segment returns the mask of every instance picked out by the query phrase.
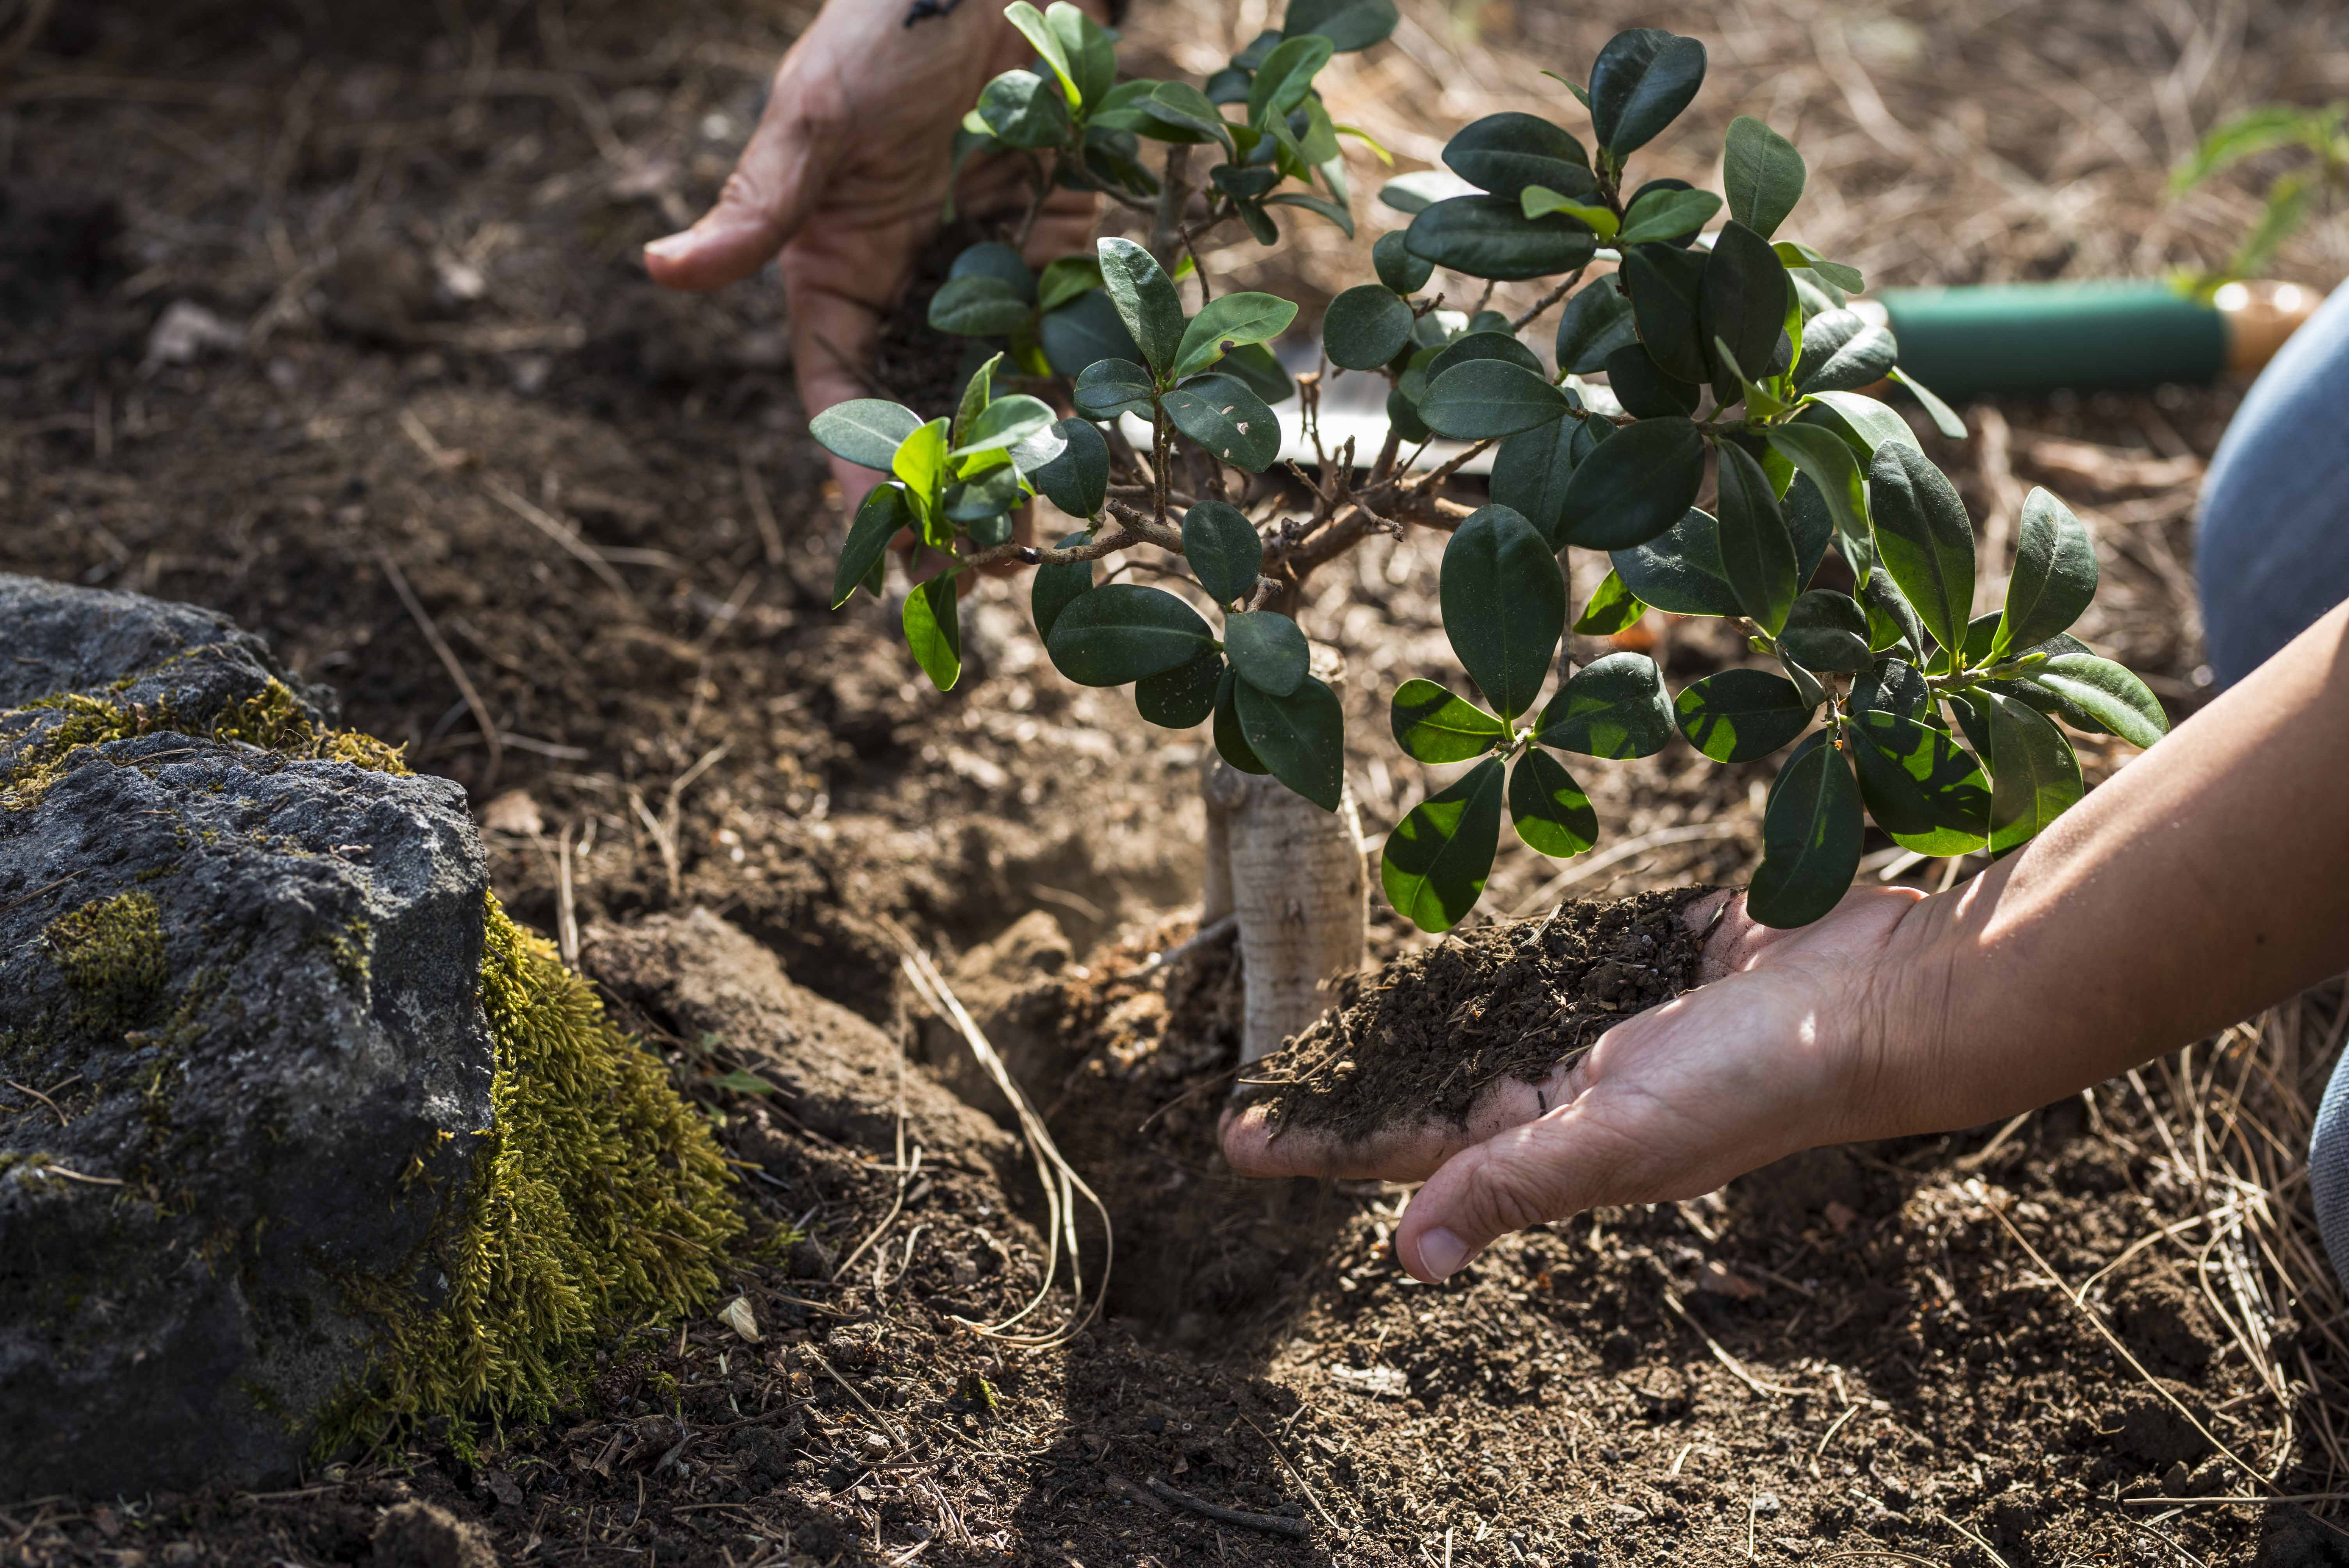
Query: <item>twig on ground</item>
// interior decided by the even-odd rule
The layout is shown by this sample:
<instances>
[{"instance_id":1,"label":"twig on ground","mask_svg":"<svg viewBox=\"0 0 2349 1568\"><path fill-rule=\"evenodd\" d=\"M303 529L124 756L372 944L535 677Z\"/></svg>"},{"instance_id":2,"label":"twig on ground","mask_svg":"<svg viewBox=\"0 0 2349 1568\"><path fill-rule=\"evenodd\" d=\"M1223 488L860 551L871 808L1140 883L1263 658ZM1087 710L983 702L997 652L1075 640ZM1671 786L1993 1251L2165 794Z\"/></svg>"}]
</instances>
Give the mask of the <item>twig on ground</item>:
<instances>
[{"instance_id":1,"label":"twig on ground","mask_svg":"<svg viewBox=\"0 0 2349 1568\"><path fill-rule=\"evenodd\" d=\"M1309 1501L1331 1530L1342 1533L1342 1529L1322 1503L1301 1471L1276 1441L1252 1420L1243 1415L1242 1420L1264 1440L1282 1465L1298 1482Z\"/></svg>"},{"instance_id":2,"label":"twig on ground","mask_svg":"<svg viewBox=\"0 0 2349 1568\"><path fill-rule=\"evenodd\" d=\"M1664 1305L1701 1338L1715 1359L1754 1393L1793 1396L1801 1394L1803 1390L1763 1380L1748 1370L1740 1360L1724 1347L1689 1314L1669 1284L1665 1284L1661 1291Z\"/></svg>"},{"instance_id":3,"label":"twig on ground","mask_svg":"<svg viewBox=\"0 0 2349 1568\"><path fill-rule=\"evenodd\" d=\"M1166 1501L1216 1522L1299 1540L1309 1540L1310 1527L1305 1520L1269 1515L1220 1506L1174 1487L1153 1476L1146 1482L1149 1490Z\"/></svg>"},{"instance_id":4,"label":"twig on ground","mask_svg":"<svg viewBox=\"0 0 2349 1568\"><path fill-rule=\"evenodd\" d=\"M1134 973L1137 976L1152 974L1173 965L1198 951L1220 943L1237 930L1237 915L1226 916L1202 928L1192 937L1172 947L1152 954Z\"/></svg>"},{"instance_id":5,"label":"twig on ground","mask_svg":"<svg viewBox=\"0 0 2349 1568\"><path fill-rule=\"evenodd\" d=\"M489 754L486 773L481 788L485 795L492 787L502 767L503 742L484 702L450 645L446 642L390 554L380 547L374 552L379 566L418 628L458 688L484 740Z\"/></svg>"}]
</instances>

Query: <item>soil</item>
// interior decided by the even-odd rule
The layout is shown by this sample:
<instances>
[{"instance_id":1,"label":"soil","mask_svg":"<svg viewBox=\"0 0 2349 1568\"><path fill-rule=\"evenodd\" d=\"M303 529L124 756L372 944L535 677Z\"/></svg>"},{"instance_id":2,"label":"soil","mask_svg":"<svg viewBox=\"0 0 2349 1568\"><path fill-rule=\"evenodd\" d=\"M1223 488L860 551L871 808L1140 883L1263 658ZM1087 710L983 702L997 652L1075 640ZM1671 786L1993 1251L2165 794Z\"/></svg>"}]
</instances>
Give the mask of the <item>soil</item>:
<instances>
[{"instance_id":1,"label":"soil","mask_svg":"<svg viewBox=\"0 0 2349 1568\"><path fill-rule=\"evenodd\" d=\"M1413 1284L1388 1245L1407 1192L1375 1183L1243 1184L1216 1157L1214 1124L1236 1070L1236 962L1226 947L1148 970L1195 922L1201 738L1148 729L1119 695L1071 688L1043 661L1019 583L988 580L966 604L966 679L937 695L903 655L894 604L824 605L843 514L797 403L774 290L665 296L643 282L635 248L688 220L722 179L804 5L276 6L167 0L65 7L7 91L0 162L13 212L54 213L0 253L0 567L193 601L230 613L345 698L346 716L470 790L506 907L578 952L720 1127L764 1234L797 1233L739 1269L758 1340L717 1317L616 1336L554 1418L481 1434L434 1429L268 1492L0 1501L0 1561L37 1564L474 1563L1190 1564L1717 1564L1905 1559L1952 1567L2338 1562L2339 1533L2294 1508L2220 1501L2260 1493L2164 1398L2288 1492L2329 1492L2343 1357L2325 1305L2276 1283L2262 1222L2310 1246L2304 1183L2241 1191L2203 1160L2242 1127L2174 1136L2199 1085L2312 1082L2322 1043L2282 1062L2247 1031L2002 1128L1800 1157L1694 1202L1600 1212L1502 1242L1442 1288ZM2178 716L2201 700L2189 575L2193 488L2239 394L2224 388L1982 406L1971 443L1925 440L1984 520L2044 481L2088 516L2110 553L2084 638L2143 671ZM1060 1347L1024 1349L975 1333L1035 1296L1047 1254L1036 1185L950 1031L902 981L897 933L926 948L1001 1047L1117 1231L1102 1318ZM1305 624L1349 652L1350 775L1374 834L1423 792L1383 739L1392 685L1449 667L1432 592L1440 538L1376 539L1314 585ZM1588 898L1743 882L1752 867L1767 765L1716 768L1680 746L1584 777L1619 859L1568 862ZM1664 624L1658 652L1675 685L1744 657L1722 626ZM1134 13L1137 70L1189 62L1197 16L1173 0ZM1496 917L1553 904L1557 863L1506 849L1486 897ZM1321 298L1342 283L1307 260L1226 279ZM1978 31L1960 10L1902 22L1937 62ZM1416 953L1420 938L1380 905L1372 957ZM953 385L918 356L883 369L923 398ZM1818 72L1800 111L1845 124L1841 92ZM1658 20L1627 5L1575 13L1589 29ZM2134 62L2142 33L2114 22L2099 49ZM848 1039L813 1072L782 1043ZM1074 1320L1065 1271L1033 1321ZM1105 1251L1090 1217L1080 1230L1089 1293ZM1213 1518L1152 1489L1288 1524ZM2092 778L2127 752L2085 743Z\"/></svg>"},{"instance_id":2,"label":"soil","mask_svg":"<svg viewBox=\"0 0 2349 1568\"><path fill-rule=\"evenodd\" d=\"M1409 1119L1438 1116L1464 1128L1480 1091L1506 1075L1537 1083L1557 1065L1578 1057L1601 1033L1628 1016L1670 1001L1697 982L1703 939L1683 918L1687 905L1712 889L1657 890L1606 903L1568 901L1540 919L1487 924L1395 960L1375 974L1341 980L1332 1008L1309 1028L1251 1068L1240 1083L1256 1090L1274 1130L1319 1129L1350 1143Z\"/></svg>"}]
</instances>

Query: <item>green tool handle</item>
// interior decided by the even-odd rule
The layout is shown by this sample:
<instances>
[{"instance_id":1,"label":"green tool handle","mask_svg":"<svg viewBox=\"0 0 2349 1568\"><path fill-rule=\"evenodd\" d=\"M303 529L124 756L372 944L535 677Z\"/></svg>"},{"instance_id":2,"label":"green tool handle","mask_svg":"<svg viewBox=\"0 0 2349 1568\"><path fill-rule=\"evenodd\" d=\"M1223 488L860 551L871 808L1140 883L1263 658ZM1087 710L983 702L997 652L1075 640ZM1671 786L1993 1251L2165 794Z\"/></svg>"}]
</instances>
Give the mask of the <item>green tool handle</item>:
<instances>
[{"instance_id":1,"label":"green tool handle","mask_svg":"<svg viewBox=\"0 0 2349 1568\"><path fill-rule=\"evenodd\" d=\"M1879 298L1898 342L1900 367L1945 397L2060 387L2121 388L2170 382L2202 383L2215 379L2230 364L2230 322L2220 309L2189 299L2163 282L2047 283L1883 291Z\"/></svg>"}]
</instances>

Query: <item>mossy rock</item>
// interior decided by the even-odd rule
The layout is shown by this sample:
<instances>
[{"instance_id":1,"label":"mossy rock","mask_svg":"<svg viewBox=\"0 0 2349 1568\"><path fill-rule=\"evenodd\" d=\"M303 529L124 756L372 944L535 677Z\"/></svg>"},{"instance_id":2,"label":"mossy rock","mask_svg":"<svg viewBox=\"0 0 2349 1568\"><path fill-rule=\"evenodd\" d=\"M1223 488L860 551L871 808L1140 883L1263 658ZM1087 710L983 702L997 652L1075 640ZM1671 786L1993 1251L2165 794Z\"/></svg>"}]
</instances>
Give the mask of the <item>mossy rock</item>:
<instances>
[{"instance_id":1,"label":"mossy rock","mask_svg":"<svg viewBox=\"0 0 2349 1568\"><path fill-rule=\"evenodd\" d=\"M202 612L0 575L0 618L40 630L26 659L75 681L0 708L0 1078L26 1087L0 1092L0 1493L106 1493L272 1480L340 1443L436 1415L468 1423L546 1409L599 1328L684 1312L709 1295L740 1222L717 1148L652 1057L610 1026L590 989L496 906L462 790L406 771L392 748L340 731L257 642ZM109 647L141 664L116 668L89 652Z\"/></svg>"}]
</instances>

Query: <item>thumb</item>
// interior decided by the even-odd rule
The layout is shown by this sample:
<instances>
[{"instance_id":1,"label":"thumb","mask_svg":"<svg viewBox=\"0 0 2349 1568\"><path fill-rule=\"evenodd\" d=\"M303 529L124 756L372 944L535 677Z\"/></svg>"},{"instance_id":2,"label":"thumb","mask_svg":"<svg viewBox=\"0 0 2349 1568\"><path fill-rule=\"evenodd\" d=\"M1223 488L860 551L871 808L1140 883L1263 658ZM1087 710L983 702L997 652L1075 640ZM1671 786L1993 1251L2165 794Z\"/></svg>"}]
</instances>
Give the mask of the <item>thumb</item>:
<instances>
[{"instance_id":1,"label":"thumb","mask_svg":"<svg viewBox=\"0 0 2349 1568\"><path fill-rule=\"evenodd\" d=\"M1396 1234L1397 1255L1411 1274L1425 1283L1437 1283L1454 1273L1499 1236L1609 1202L1638 1150L1588 1113L1587 1101L1579 1099L1464 1150L1444 1163L1414 1196Z\"/></svg>"},{"instance_id":2,"label":"thumb","mask_svg":"<svg viewBox=\"0 0 2349 1568\"><path fill-rule=\"evenodd\" d=\"M832 178L846 143L838 131L848 117L836 87L820 80L807 88L796 83L788 60L774 82L760 120L713 207L689 228L647 243L643 253L651 281L663 287L692 291L714 290L754 274L797 232Z\"/></svg>"}]
</instances>

